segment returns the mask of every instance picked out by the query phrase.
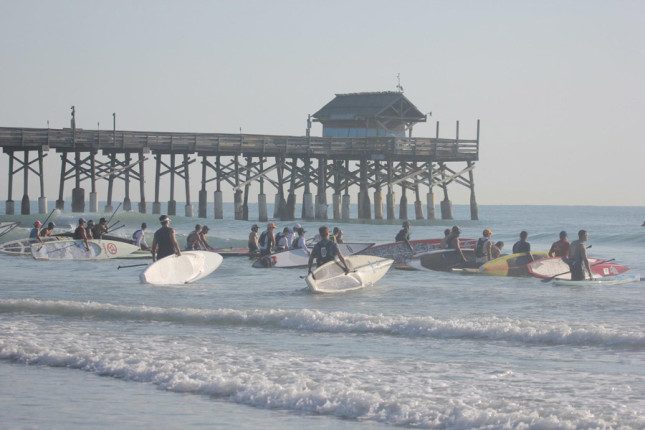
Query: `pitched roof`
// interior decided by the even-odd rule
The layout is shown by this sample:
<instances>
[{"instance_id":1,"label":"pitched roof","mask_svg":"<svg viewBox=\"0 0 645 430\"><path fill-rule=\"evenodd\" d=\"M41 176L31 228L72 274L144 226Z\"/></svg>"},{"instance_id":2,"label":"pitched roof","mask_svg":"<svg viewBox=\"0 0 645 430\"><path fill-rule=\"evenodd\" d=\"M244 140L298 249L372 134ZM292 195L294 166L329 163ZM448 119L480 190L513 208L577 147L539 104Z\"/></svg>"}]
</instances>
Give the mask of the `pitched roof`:
<instances>
[{"instance_id":1,"label":"pitched roof","mask_svg":"<svg viewBox=\"0 0 645 430\"><path fill-rule=\"evenodd\" d=\"M425 115L418 110L401 92L365 92L363 93L335 94L335 98L314 114L312 116L317 119L322 121L327 120L349 120L361 118L372 118L377 117L387 109L398 103L405 105L407 111L400 118L415 121L420 121L425 120Z\"/></svg>"}]
</instances>

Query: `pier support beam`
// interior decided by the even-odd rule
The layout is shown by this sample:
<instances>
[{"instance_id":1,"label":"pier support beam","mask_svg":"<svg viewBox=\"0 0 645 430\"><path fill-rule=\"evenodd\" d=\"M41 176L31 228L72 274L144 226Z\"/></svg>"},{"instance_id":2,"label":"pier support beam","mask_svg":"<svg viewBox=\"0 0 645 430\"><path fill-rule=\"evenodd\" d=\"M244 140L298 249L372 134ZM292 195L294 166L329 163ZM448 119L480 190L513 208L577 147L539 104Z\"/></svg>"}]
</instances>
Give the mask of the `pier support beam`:
<instances>
[{"instance_id":1,"label":"pier support beam","mask_svg":"<svg viewBox=\"0 0 645 430\"><path fill-rule=\"evenodd\" d=\"M85 211L85 191L82 187L77 187L72 190L72 212L81 213Z\"/></svg>"},{"instance_id":2,"label":"pier support beam","mask_svg":"<svg viewBox=\"0 0 645 430\"><path fill-rule=\"evenodd\" d=\"M320 159L318 163L318 179L316 200L315 211L315 218L319 220L328 220L328 210L326 190L327 180L327 159Z\"/></svg>"},{"instance_id":3,"label":"pier support beam","mask_svg":"<svg viewBox=\"0 0 645 430\"><path fill-rule=\"evenodd\" d=\"M223 192L219 190L214 192L214 218L217 219L223 219Z\"/></svg>"},{"instance_id":4,"label":"pier support beam","mask_svg":"<svg viewBox=\"0 0 645 430\"><path fill-rule=\"evenodd\" d=\"M379 188L374 191L374 219L382 220L383 218L383 199L382 192L380 188Z\"/></svg>"},{"instance_id":5,"label":"pier support beam","mask_svg":"<svg viewBox=\"0 0 645 430\"><path fill-rule=\"evenodd\" d=\"M334 220L341 220L342 216L342 209L341 211L342 201L341 195L340 193L336 193L332 195L333 217Z\"/></svg>"},{"instance_id":6,"label":"pier support beam","mask_svg":"<svg viewBox=\"0 0 645 430\"><path fill-rule=\"evenodd\" d=\"M39 214L47 214L48 212L48 202L46 197L39 197L38 202Z\"/></svg>"},{"instance_id":7,"label":"pier support beam","mask_svg":"<svg viewBox=\"0 0 645 430\"><path fill-rule=\"evenodd\" d=\"M263 193L258 195L258 211L259 221L262 222L267 222L268 220L267 202L267 198L266 194L263 194Z\"/></svg>"},{"instance_id":8,"label":"pier support beam","mask_svg":"<svg viewBox=\"0 0 645 430\"><path fill-rule=\"evenodd\" d=\"M347 193L342 196L342 201L341 216L342 220L346 220L350 219L350 210L351 198L349 194Z\"/></svg>"}]
</instances>

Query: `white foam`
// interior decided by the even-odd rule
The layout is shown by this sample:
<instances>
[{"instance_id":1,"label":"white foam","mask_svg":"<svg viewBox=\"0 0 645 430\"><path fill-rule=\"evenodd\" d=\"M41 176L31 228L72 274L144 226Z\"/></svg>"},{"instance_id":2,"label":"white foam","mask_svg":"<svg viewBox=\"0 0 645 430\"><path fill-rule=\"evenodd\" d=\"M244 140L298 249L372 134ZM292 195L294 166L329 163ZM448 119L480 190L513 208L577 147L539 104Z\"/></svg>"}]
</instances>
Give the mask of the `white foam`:
<instances>
[{"instance_id":1,"label":"white foam","mask_svg":"<svg viewBox=\"0 0 645 430\"><path fill-rule=\"evenodd\" d=\"M189 308L165 308L142 306L125 306L90 302L56 301L45 301L33 299L0 299L0 312L24 312L80 318L88 316L109 320L133 320L174 322L180 324L258 326L303 331L334 333L367 334L393 336L519 342L529 344L587 346L611 348L645 348L645 333L637 329L613 328L597 323L574 326L564 322L558 323L495 317L482 317L446 319L423 317L371 315L342 312L326 312L308 309L296 310L245 310L223 309L210 310Z\"/></svg>"}]
</instances>

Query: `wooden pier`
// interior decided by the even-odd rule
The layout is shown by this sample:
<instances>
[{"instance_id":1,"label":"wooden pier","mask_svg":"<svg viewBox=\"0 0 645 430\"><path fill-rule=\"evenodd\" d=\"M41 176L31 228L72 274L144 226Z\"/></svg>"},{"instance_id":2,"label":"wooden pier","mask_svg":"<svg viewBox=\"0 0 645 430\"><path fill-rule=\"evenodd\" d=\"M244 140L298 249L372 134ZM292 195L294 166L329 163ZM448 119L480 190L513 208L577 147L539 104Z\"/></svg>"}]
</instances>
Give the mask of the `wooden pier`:
<instances>
[{"instance_id":1,"label":"wooden pier","mask_svg":"<svg viewBox=\"0 0 645 430\"><path fill-rule=\"evenodd\" d=\"M97 212L96 181L108 181L107 212L112 205L115 181L123 181L124 209L130 211L130 182L139 183L139 212L146 213L144 165L148 158L155 160L155 190L153 213L160 212L160 184L166 177L170 183L169 212L173 214L175 176L185 181L187 216L191 216L189 165L201 158L202 167L201 188L199 192L199 217L205 217L209 183L215 182L215 218L222 218L222 187L226 182L235 192L236 219L248 219L248 189L251 182L259 182L261 187L259 220L266 220L266 198L263 185L268 181L275 189L278 203L276 217L283 219L295 218L295 202L297 190L303 190L303 219L326 219L326 190L333 190L333 219L349 218L349 186L359 186L359 218L370 218L369 189L374 191L374 218L383 218L381 190L387 189L387 219L394 219L394 186L401 186L400 219L407 219L407 190L415 194L415 218L421 218L420 187L427 188L428 219L434 219L433 187L440 187L445 195L441 205L442 218L452 218L447 186L452 182L471 188L472 218L476 218L476 205L472 172L479 155L479 134L472 140L433 138L356 138L306 137L242 134L174 133L56 129L13 128L1 127L0 132L0 146L9 158L6 214L13 213L13 183L15 174L23 173L22 214L29 214L28 180L30 172L36 175L40 184L39 213L47 212L44 182L54 178L45 178L44 163L50 151L55 150L60 156L61 163L57 207L64 210L64 191L67 181L73 181L72 198L72 212L83 212L85 207L85 190L81 184L90 182L89 211ZM315 212L312 194L313 186L317 191ZM466 163L460 168L451 166Z\"/></svg>"},{"instance_id":2,"label":"wooden pier","mask_svg":"<svg viewBox=\"0 0 645 430\"><path fill-rule=\"evenodd\" d=\"M89 186L89 212L98 212L97 181L107 181L106 212L112 211L114 193L119 184L123 185L123 210L131 210L130 187L138 185L138 211L146 214L145 173L147 164L154 163L154 197L152 213L161 213L161 183L168 185L168 215L176 215L175 186L178 179L185 187L185 216L194 216L191 194L192 186L189 167L197 161L201 161L201 186L198 192L198 217L205 218L210 201L214 206L214 218L223 218L223 187L230 187L234 197L235 219L249 220L248 202L251 184L259 184L257 220L268 220L265 184L271 186L275 192L274 218L289 220L296 218L296 199L301 195L302 219L327 219L329 215L328 192L332 194L331 213L334 220L349 219L351 199L350 188L357 189L358 218L363 219L396 219L396 187L400 188L399 219L436 219L434 188L440 188L444 196L440 204L442 219L452 219L452 204L449 197L449 185L455 184L470 188L471 219L478 219L473 170L479 158L479 120L475 139L460 139L458 121L454 137L442 139L438 122L435 137L411 137L412 125L427 118L399 92L340 94L313 116L315 121L323 122L323 137L310 136L310 121L306 136L153 132L113 130L84 130L76 127L73 107L71 128L51 129L0 127L0 144L9 161L6 213L13 214L15 210L13 195L14 175L23 174L22 214L30 214L28 188L30 173L36 175L40 184L39 213L47 213L47 199L44 192L45 175L44 162L52 149L60 156L59 192L56 207L64 211L65 185L72 180L72 212L85 212L87 186ZM408 193L414 196L414 216L408 215ZM422 201L423 191L426 198L426 215Z\"/></svg>"}]
</instances>

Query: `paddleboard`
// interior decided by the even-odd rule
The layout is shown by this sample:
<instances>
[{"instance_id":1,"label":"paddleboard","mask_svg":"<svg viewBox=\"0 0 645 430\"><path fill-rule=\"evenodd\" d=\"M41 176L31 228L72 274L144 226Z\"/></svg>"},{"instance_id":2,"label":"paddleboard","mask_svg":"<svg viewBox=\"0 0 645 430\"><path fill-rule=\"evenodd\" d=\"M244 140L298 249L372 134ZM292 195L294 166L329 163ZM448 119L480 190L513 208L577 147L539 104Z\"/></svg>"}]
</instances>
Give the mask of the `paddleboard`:
<instances>
[{"instance_id":1,"label":"paddleboard","mask_svg":"<svg viewBox=\"0 0 645 430\"><path fill-rule=\"evenodd\" d=\"M424 239L420 240L414 240L408 241L413 248L412 252L405 242L397 242L373 246L361 252L360 255L368 255L391 259L394 261L393 266L396 268L410 268L406 262L415 254L419 254L439 249L442 239ZM475 249L477 240L460 238L459 241L461 249Z\"/></svg>"},{"instance_id":2,"label":"paddleboard","mask_svg":"<svg viewBox=\"0 0 645 430\"><path fill-rule=\"evenodd\" d=\"M0 237L3 236L8 233L15 228L20 225L20 222L0 222Z\"/></svg>"},{"instance_id":3,"label":"paddleboard","mask_svg":"<svg viewBox=\"0 0 645 430\"><path fill-rule=\"evenodd\" d=\"M250 252L248 248L236 248L231 247L227 248L223 248L213 249L212 251L217 253L224 257L250 257L259 256L259 251Z\"/></svg>"},{"instance_id":4,"label":"paddleboard","mask_svg":"<svg viewBox=\"0 0 645 430\"><path fill-rule=\"evenodd\" d=\"M484 264L480 267L480 271L487 275L496 276L525 277L530 275L526 266L532 261L528 258L528 253L518 253L497 258ZM530 253L534 260L538 260L548 258L548 253L541 251L535 251Z\"/></svg>"},{"instance_id":5,"label":"paddleboard","mask_svg":"<svg viewBox=\"0 0 645 430\"><path fill-rule=\"evenodd\" d=\"M464 249L462 252L467 261L463 262L455 249L439 249L420 254L416 254L406 262L412 268L418 270L449 271L453 269L475 268L479 266L475 261L475 251L471 249Z\"/></svg>"},{"instance_id":6,"label":"paddleboard","mask_svg":"<svg viewBox=\"0 0 645 430\"><path fill-rule=\"evenodd\" d=\"M118 236L110 235L103 235L101 239L103 240L107 240L125 243L130 244L133 242L131 238L127 238ZM73 238L74 234L74 232L64 232L56 235L60 237L63 238ZM96 238L95 238L92 240L100 240Z\"/></svg>"},{"instance_id":7,"label":"paddleboard","mask_svg":"<svg viewBox=\"0 0 645 430\"><path fill-rule=\"evenodd\" d=\"M531 275L542 278L552 278L560 280L571 280L570 266L560 257L553 257L540 260L527 264L527 270ZM591 272L594 277L617 276L631 269L628 267L617 264L606 259L592 258L590 256L589 260Z\"/></svg>"},{"instance_id":8,"label":"paddleboard","mask_svg":"<svg viewBox=\"0 0 645 430\"><path fill-rule=\"evenodd\" d=\"M335 293L351 291L373 285L382 278L392 265L393 260L373 256L353 255L344 258L351 272L346 275L344 267L340 261L336 260L323 265L307 276L306 281L309 289L314 292L321 293Z\"/></svg>"},{"instance_id":9,"label":"paddleboard","mask_svg":"<svg viewBox=\"0 0 645 430\"><path fill-rule=\"evenodd\" d=\"M31 246L33 242L40 243L35 239L30 239L21 239L10 241L5 242L0 244L0 253L11 255L22 256L31 256ZM43 242L48 242L56 240L60 240L56 237L42 237Z\"/></svg>"},{"instance_id":10,"label":"paddleboard","mask_svg":"<svg viewBox=\"0 0 645 430\"><path fill-rule=\"evenodd\" d=\"M592 286L613 285L617 285L631 283L640 281L640 275L619 275L617 276L601 277L601 278L590 280L587 279L578 281L566 280L560 279L553 282L554 285L565 286Z\"/></svg>"},{"instance_id":11,"label":"paddleboard","mask_svg":"<svg viewBox=\"0 0 645 430\"><path fill-rule=\"evenodd\" d=\"M191 283L199 280L207 276L217 269L223 261L223 257L217 253L209 251L183 251L180 257L174 254L161 259L149 265L140 275L140 282L156 285L174 285Z\"/></svg>"},{"instance_id":12,"label":"paddleboard","mask_svg":"<svg viewBox=\"0 0 645 430\"><path fill-rule=\"evenodd\" d=\"M38 260L96 260L121 258L139 249L134 245L116 241L104 240L94 240L88 241L89 249L87 249L83 240L61 240L59 241L52 241L41 244L32 244L31 249L32 256Z\"/></svg>"},{"instance_id":13,"label":"paddleboard","mask_svg":"<svg viewBox=\"0 0 645 430\"><path fill-rule=\"evenodd\" d=\"M253 263L252 267L257 268L268 268L272 267L279 268L291 268L306 267L308 266L309 254L302 249L290 249L262 257ZM338 244L338 248L344 257L351 256L367 249L374 245L374 243L346 243L342 244Z\"/></svg>"}]
</instances>

